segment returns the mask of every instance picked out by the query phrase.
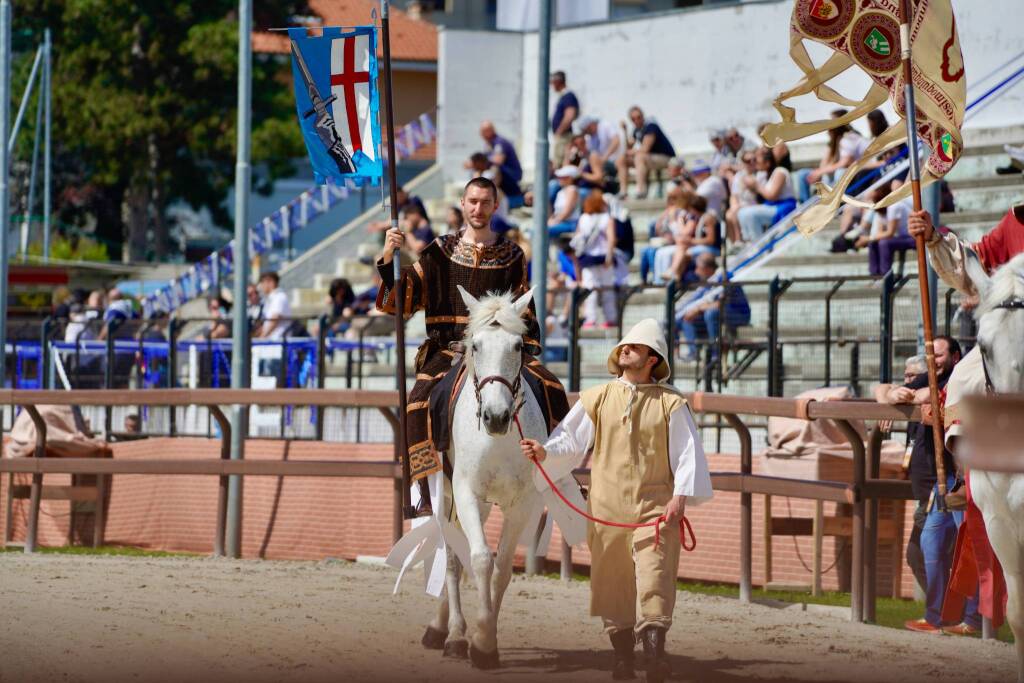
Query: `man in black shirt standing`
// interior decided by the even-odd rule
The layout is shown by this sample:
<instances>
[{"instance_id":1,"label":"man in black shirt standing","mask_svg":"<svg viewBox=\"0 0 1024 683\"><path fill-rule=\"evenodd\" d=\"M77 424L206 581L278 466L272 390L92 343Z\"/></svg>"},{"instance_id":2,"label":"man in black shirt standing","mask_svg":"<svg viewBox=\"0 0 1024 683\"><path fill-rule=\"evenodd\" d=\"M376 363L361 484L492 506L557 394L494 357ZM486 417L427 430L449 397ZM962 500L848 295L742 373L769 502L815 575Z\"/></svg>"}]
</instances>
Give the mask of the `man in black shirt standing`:
<instances>
[{"instance_id":1,"label":"man in black shirt standing","mask_svg":"<svg viewBox=\"0 0 1024 683\"><path fill-rule=\"evenodd\" d=\"M913 441L910 465L910 478L914 495L918 502L914 517L914 526L907 552L907 561L918 576L920 568L914 566L923 560L926 583L926 613L924 618L909 621L904 625L910 630L933 633L940 630L961 635L980 630L980 617L977 612L977 600L968 601L963 624L943 629L941 622L942 604L948 580L957 530L962 520L962 513L942 510L935 505L937 478L927 373L915 377L904 385L881 385L875 389L875 397L880 403L897 404L918 404L922 406L922 423L911 423L908 428ZM944 389L953 368L961 360L961 350L957 341L947 336L935 337L935 354L940 392ZM946 449L943 455L948 487L953 489L956 467L951 453Z\"/></svg>"}]
</instances>

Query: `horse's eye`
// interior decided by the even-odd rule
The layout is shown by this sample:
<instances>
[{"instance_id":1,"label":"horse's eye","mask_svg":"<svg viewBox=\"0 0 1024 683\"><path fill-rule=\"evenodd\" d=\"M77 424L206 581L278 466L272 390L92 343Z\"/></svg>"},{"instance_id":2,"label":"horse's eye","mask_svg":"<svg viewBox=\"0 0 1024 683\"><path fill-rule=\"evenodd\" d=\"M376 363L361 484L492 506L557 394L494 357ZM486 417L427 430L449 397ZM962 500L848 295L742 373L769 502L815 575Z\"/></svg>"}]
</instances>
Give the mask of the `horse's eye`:
<instances>
[{"instance_id":1,"label":"horse's eye","mask_svg":"<svg viewBox=\"0 0 1024 683\"><path fill-rule=\"evenodd\" d=\"M475 341L472 345L472 349L474 353L478 353L479 351L479 344Z\"/></svg>"},{"instance_id":2,"label":"horse's eye","mask_svg":"<svg viewBox=\"0 0 1024 683\"><path fill-rule=\"evenodd\" d=\"M522 347L522 343L518 341L514 344L514 351L518 352L521 351Z\"/></svg>"}]
</instances>

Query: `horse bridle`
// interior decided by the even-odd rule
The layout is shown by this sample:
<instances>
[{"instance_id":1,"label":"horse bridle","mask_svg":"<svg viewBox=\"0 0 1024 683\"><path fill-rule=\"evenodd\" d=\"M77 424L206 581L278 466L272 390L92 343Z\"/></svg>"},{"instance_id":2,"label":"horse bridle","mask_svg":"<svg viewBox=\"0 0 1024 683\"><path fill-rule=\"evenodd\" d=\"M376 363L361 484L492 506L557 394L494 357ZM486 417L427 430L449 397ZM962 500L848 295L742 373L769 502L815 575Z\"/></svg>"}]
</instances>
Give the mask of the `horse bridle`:
<instances>
[{"instance_id":1,"label":"horse bridle","mask_svg":"<svg viewBox=\"0 0 1024 683\"><path fill-rule=\"evenodd\" d=\"M477 403L477 409L478 429L482 418L482 408L481 391L488 383L495 383L503 385L510 391L514 407L513 416L518 412L521 406L519 398L523 365L521 360L520 366L515 375L515 379L511 381L500 375L490 375L480 379L477 375L474 366L473 371L473 383L475 395Z\"/></svg>"},{"instance_id":2,"label":"horse bridle","mask_svg":"<svg viewBox=\"0 0 1024 683\"><path fill-rule=\"evenodd\" d=\"M994 307L995 309L1014 310L1024 310L1024 297L1013 297L1005 300ZM981 355L986 391L989 394L994 394L995 392L993 383L992 383L985 358L984 348L981 348Z\"/></svg>"}]
</instances>

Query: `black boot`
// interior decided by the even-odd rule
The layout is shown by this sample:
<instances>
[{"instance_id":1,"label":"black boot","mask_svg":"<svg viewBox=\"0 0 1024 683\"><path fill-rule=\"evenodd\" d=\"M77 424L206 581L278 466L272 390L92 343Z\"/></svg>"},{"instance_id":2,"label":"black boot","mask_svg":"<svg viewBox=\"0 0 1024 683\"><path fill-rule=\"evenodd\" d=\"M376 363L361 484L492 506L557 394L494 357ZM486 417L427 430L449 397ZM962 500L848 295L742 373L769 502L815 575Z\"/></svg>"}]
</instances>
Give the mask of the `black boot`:
<instances>
[{"instance_id":1,"label":"black boot","mask_svg":"<svg viewBox=\"0 0 1024 683\"><path fill-rule=\"evenodd\" d=\"M418 480L419 491L420 495L419 501L416 507L416 517L429 517L433 515L428 481L425 477Z\"/></svg>"},{"instance_id":2,"label":"black boot","mask_svg":"<svg viewBox=\"0 0 1024 683\"><path fill-rule=\"evenodd\" d=\"M614 650L615 662L611 677L615 680L631 680L636 678L634 667L634 651L636 640L632 629L624 629L612 632L609 636Z\"/></svg>"},{"instance_id":3,"label":"black boot","mask_svg":"<svg viewBox=\"0 0 1024 683\"><path fill-rule=\"evenodd\" d=\"M671 673L671 667L665 652L665 639L666 629L652 626L648 626L640 634L645 656L646 682L651 683L663 683Z\"/></svg>"}]
</instances>

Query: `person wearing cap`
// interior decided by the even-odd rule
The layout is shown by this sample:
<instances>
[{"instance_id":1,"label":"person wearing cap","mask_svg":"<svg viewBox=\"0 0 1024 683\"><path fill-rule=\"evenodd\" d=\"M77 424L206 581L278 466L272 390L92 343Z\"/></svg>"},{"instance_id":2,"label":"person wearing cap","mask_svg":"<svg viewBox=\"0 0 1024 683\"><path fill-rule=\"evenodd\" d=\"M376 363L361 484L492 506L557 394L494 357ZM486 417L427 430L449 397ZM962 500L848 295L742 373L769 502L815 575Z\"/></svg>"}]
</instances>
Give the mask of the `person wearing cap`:
<instances>
[{"instance_id":1,"label":"person wearing cap","mask_svg":"<svg viewBox=\"0 0 1024 683\"><path fill-rule=\"evenodd\" d=\"M646 318L633 327L608 356L608 368L615 380L582 392L578 401L544 445L530 439L520 442L525 456L540 461L554 481L577 468L591 449L591 485L588 501L590 513L600 519L626 524L645 524L667 515L656 546L654 528L626 529L589 523L588 542L591 554L591 614L601 618L615 652L614 679L633 678L635 640L642 640L648 681L663 681L671 672L665 652L665 636L673 621L680 548L678 524L686 506L710 500L712 488L702 441L686 401L670 383L666 338L657 320ZM547 484L538 471L533 475L539 490Z\"/></svg>"},{"instance_id":2,"label":"person wearing cap","mask_svg":"<svg viewBox=\"0 0 1024 683\"><path fill-rule=\"evenodd\" d=\"M549 235L553 238L563 234L574 232L580 213L580 199L577 184L581 174L579 167L570 165L566 165L558 169L554 175L560 186L552 204L552 212L548 220Z\"/></svg>"},{"instance_id":3,"label":"person wearing cap","mask_svg":"<svg viewBox=\"0 0 1024 683\"><path fill-rule=\"evenodd\" d=\"M703 159L699 159L694 162L687 179L696 193L707 201L707 210L712 212L719 218L723 216L728 196L728 191L723 180L713 173L714 166Z\"/></svg>"},{"instance_id":4,"label":"person wearing cap","mask_svg":"<svg viewBox=\"0 0 1024 683\"><path fill-rule=\"evenodd\" d=\"M622 139L615 125L608 121L602 121L593 116L586 115L579 118L573 125L573 133L586 135L590 167L594 171L600 171L609 176L614 176L616 172L615 164L623 149Z\"/></svg>"},{"instance_id":5,"label":"person wearing cap","mask_svg":"<svg viewBox=\"0 0 1024 683\"><path fill-rule=\"evenodd\" d=\"M711 168L717 172L724 164L732 166L736 163L736 154L727 146L725 141L726 133L725 129L716 129L709 134L709 141L715 149L710 161Z\"/></svg>"}]
</instances>

